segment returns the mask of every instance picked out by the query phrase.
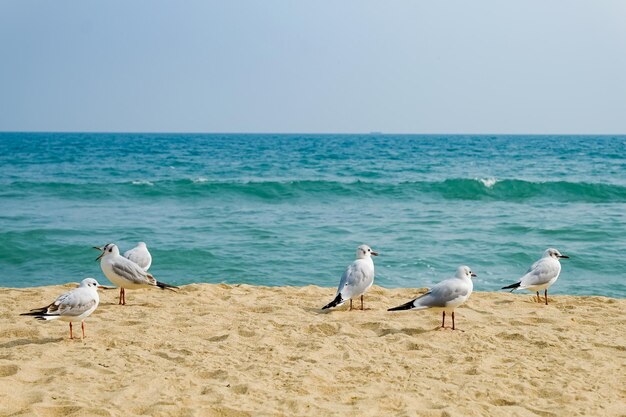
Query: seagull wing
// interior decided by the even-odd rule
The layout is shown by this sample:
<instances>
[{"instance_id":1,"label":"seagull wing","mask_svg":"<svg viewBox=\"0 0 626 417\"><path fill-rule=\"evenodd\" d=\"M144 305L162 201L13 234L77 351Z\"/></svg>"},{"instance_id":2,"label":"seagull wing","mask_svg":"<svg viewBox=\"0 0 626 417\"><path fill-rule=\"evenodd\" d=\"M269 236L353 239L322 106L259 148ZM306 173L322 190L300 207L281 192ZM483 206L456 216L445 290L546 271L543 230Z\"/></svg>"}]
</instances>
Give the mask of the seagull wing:
<instances>
[{"instance_id":1,"label":"seagull wing","mask_svg":"<svg viewBox=\"0 0 626 417\"><path fill-rule=\"evenodd\" d=\"M530 287L545 284L556 277L560 272L560 263L553 261L549 258L542 258L533 264L528 271L520 280L520 288Z\"/></svg>"},{"instance_id":2,"label":"seagull wing","mask_svg":"<svg viewBox=\"0 0 626 417\"><path fill-rule=\"evenodd\" d=\"M146 272L137 264L125 258L117 258L120 260L112 264L112 268L115 273L132 283L138 285L145 285L156 286L157 282L152 276Z\"/></svg>"},{"instance_id":3,"label":"seagull wing","mask_svg":"<svg viewBox=\"0 0 626 417\"><path fill-rule=\"evenodd\" d=\"M366 264L360 260L357 260L350 265L342 275L338 289L338 294L341 294L342 299L346 300L363 293L373 282L373 271L370 271Z\"/></svg>"},{"instance_id":4,"label":"seagull wing","mask_svg":"<svg viewBox=\"0 0 626 417\"><path fill-rule=\"evenodd\" d=\"M152 261L150 253L147 250L145 251L137 247L129 250L124 253L124 257L130 260L138 265L145 270L148 270L150 266Z\"/></svg>"},{"instance_id":5,"label":"seagull wing","mask_svg":"<svg viewBox=\"0 0 626 417\"><path fill-rule=\"evenodd\" d=\"M98 299L96 299L91 291L84 291L78 289L64 294L57 298L57 299L48 309L48 315L71 316L79 316L91 309L98 304ZM53 306L57 307L53 311Z\"/></svg>"},{"instance_id":6,"label":"seagull wing","mask_svg":"<svg viewBox=\"0 0 626 417\"><path fill-rule=\"evenodd\" d=\"M459 299L468 296L471 291L470 286L463 280L454 278L443 281L437 284L427 293L417 298L413 302L414 308L420 309L437 307L441 308L445 307Z\"/></svg>"}]
</instances>

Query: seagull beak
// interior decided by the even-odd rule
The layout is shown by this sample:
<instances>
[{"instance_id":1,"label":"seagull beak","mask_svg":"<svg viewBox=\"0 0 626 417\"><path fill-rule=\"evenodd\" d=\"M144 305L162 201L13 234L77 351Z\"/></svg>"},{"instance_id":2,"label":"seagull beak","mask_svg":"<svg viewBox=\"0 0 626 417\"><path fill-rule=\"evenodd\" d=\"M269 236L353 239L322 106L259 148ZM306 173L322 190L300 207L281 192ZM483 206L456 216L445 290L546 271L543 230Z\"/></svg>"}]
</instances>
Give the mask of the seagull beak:
<instances>
[{"instance_id":1,"label":"seagull beak","mask_svg":"<svg viewBox=\"0 0 626 417\"><path fill-rule=\"evenodd\" d=\"M557 257L561 259L564 258L569 259L569 256L565 255L560 255Z\"/></svg>"},{"instance_id":2,"label":"seagull beak","mask_svg":"<svg viewBox=\"0 0 626 417\"><path fill-rule=\"evenodd\" d=\"M372 251L371 250L371 255L376 256L380 255L377 253L379 252Z\"/></svg>"},{"instance_id":3,"label":"seagull beak","mask_svg":"<svg viewBox=\"0 0 626 417\"><path fill-rule=\"evenodd\" d=\"M96 261L100 260L103 256L105 252L104 252L102 248L98 247L94 247L92 248L100 251L102 251L102 253L94 260Z\"/></svg>"},{"instance_id":4,"label":"seagull beak","mask_svg":"<svg viewBox=\"0 0 626 417\"><path fill-rule=\"evenodd\" d=\"M472 278L477 277L477 274L476 274L472 272L471 275Z\"/></svg>"}]
</instances>

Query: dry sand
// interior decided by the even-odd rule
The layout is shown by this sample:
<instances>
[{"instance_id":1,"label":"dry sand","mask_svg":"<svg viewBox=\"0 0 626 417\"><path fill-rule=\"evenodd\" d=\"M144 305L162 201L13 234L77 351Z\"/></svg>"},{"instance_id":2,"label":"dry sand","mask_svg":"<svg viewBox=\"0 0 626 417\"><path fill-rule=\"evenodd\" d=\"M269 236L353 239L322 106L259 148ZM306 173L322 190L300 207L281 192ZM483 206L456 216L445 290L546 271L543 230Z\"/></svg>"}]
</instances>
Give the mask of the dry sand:
<instances>
[{"instance_id":1,"label":"dry sand","mask_svg":"<svg viewBox=\"0 0 626 417\"><path fill-rule=\"evenodd\" d=\"M306 287L263 287L198 284L185 286L177 293L158 290L127 291L127 306L116 306L117 290L101 291L101 305L86 322L87 339L68 340L68 323L39 321L17 315L52 300L71 285L24 289L0 289L0 415L27 416L297 416L301 415L402 416L626 416L626 300L601 297L553 296L549 307L532 301L530 294L474 293L468 303L457 310L457 326L465 331L439 330L440 314L427 311L385 312L386 308L406 302L420 290L372 288L366 297L366 311L346 311L345 306L329 313L318 310L334 296L334 288Z\"/></svg>"}]
</instances>

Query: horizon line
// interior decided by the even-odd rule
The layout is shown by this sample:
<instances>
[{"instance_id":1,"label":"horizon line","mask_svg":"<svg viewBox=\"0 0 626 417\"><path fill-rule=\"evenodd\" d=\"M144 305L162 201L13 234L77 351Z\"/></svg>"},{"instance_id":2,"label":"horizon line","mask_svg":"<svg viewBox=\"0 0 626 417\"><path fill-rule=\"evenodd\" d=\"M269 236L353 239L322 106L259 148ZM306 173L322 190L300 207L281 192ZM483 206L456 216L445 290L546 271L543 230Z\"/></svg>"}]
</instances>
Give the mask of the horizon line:
<instances>
[{"instance_id":1,"label":"horizon line","mask_svg":"<svg viewBox=\"0 0 626 417\"><path fill-rule=\"evenodd\" d=\"M24 133L28 133L41 134L45 133L62 134L144 134L167 135L179 134L182 135L317 135L321 136L342 135L399 136L506 136L626 136L626 133L496 133L492 132L488 133L437 133L433 132L419 133L374 131L362 132L240 132L232 131L228 132L174 131L119 131L115 130L111 131L89 130L84 131L28 130L0 130L0 134L11 133L11 134Z\"/></svg>"}]
</instances>

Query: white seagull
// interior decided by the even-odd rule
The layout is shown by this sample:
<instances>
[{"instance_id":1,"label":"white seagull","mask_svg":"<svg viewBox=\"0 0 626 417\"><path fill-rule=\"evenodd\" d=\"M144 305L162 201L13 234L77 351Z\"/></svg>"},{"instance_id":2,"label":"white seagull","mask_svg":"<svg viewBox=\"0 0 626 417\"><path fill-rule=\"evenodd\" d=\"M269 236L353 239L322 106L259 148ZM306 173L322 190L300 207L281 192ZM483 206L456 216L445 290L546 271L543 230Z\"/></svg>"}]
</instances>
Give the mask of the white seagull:
<instances>
[{"instance_id":1,"label":"white seagull","mask_svg":"<svg viewBox=\"0 0 626 417\"><path fill-rule=\"evenodd\" d=\"M94 278L85 278L80 284L78 288L73 289L61 295L52 303L44 307L31 310L31 312L20 314L26 316L33 316L39 320L60 320L69 322L70 334L70 339L73 339L72 326L72 322L80 321L82 330L82 338L85 337L84 319L96 310L99 304L99 297L97 289L102 288Z\"/></svg>"},{"instance_id":2,"label":"white seagull","mask_svg":"<svg viewBox=\"0 0 626 417\"><path fill-rule=\"evenodd\" d=\"M110 243L101 248L96 246L94 249L102 250L102 254L95 260L100 260L101 269L106 277L114 284L120 288L120 293L119 304L125 305L125 289L134 289L152 287L175 289L178 287L163 283L158 281L134 262L121 256L118 247L114 244Z\"/></svg>"},{"instance_id":3,"label":"white seagull","mask_svg":"<svg viewBox=\"0 0 626 417\"><path fill-rule=\"evenodd\" d=\"M321 308L326 309L342 305L345 301L350 300L350 310L352 310L352 299L359 296L361 297L361 310L363 310L363 295L373 284L375 272L373 261L371 257L379 254L366 245L361 245L357 248L356 255L357 259L352 264L348 266L341 278L336 295L333 301Z\"/></svg>"},{"instance_id":4,"label":"white seagull","mask_svg":"<svg viewBox=\"0 0 626 417\"><path fill-rule=\"evenodd\" d=\"M518 289L526 289L532 291L536 291L537 301L541 302L539 291L544 289L545 303L548 306L548 288L555 283L559 276L561 269L561 265L559 259L566 258L570 256L563 255L556 249L552 248L548 248L539 260L532 264L524 276L520 278L519 282L501 288L504 289L511 289L511 291Z\"/></svg>"},{"instance_id":5,"label":"white seagull","mask_svg":"<svg viewBox=\"0 0 626 417\"><path fill-rule=\"evenodd\" d=\"M145 242L138 242L137 246L125 252L123 256L128 259L134 262L146 271L150 268L152 262L152 258L150 253L148 250Z\"/></svg>"},{"instance_id":6,"label":"white seagull","mask_svg":"<svg viewBox=\"0 0 626 417\"><path fill-rule=\"evenodd\" d=\"M451 313L452 317L452 330L455 330L455 318L454 309L468 300L473 290L473 286L472 277L477 277L468 266L459 266L454 277L440 282L434 286L428 292L413 300L397 307L388 309L388 311L393 311L415 309L419 310L432 308L439 311L443 310L443 318L441 327L445 329L445 322L446 312Z\"/></svg>"}]
</instances>

